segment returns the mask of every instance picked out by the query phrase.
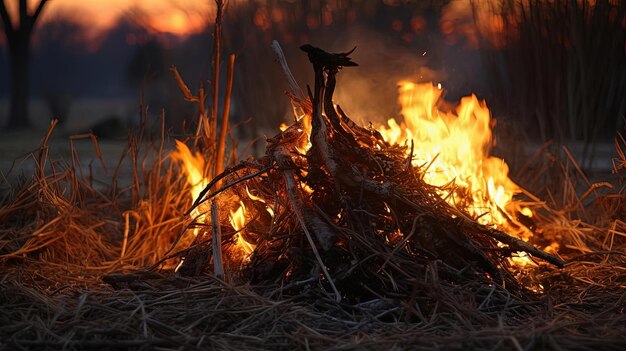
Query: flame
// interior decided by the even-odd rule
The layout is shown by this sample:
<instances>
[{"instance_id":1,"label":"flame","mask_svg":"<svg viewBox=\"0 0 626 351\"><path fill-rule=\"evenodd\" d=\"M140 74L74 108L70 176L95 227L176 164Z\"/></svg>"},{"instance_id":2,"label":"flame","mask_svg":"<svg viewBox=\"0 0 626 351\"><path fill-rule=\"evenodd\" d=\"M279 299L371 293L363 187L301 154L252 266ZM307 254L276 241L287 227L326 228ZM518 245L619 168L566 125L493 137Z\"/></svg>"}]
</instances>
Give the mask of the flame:
<instances>
[{"instance_id":1,"label":"flame","mask_svg":"<svg viewBox=\"0 0 626 351\"><path fill-rule=\"evenodd\" d=\"M263 198L253 195L249 190L247 186L245 188L247 194L250 199L254 201L258 201L262 203L266 204L266 202ZM274 217L274 211L270 206L266 206L266 209L268 213L269 213L271 217Z\"/></svg>"},{"instance_id":2,"label":"flame","mask_svg":"<svg viewBox=\"0 0 626 351\"><path fill-rule=\"evenodd\" d=\"M243 251L245 258L249 258L256 246L247 242L243 237L241 233L245 226L246 216L246 209L244 203L240 200L240 207L235 211L230 211L229 220L233 228L238 232L236 235L236 242L237 246Z\"/></svg>"},{"instance_id":3,"label":"flame","mask_svg":"<svg viewBox=\"0 0 626 351\"><path fill-rule=\"evenodd\" d=\"M191 187L190 192L190 196L192 201L196 200L202 191L209 183L209 179L205 174L206 162L202 154L198 153L193 154L183 142L176 140L176 149L170 155L171 159L182 164L188 183ZM243 202L240 202L240 206L235 212L231 211L229 218L232 226L237 231L241 231L245 226L245 218L246 210ZM245 241L240 232L237 235L236 246L244 253L246 258L251 254L255 246ZM198 206L191 214L195 221L200 223L209 224L207 216L203 212ZM192 232L196 236L198 235L200 228L194 228ZM251 199L255 200L249 192L248 193ZM268 206L268 212L272 213Z\"/></svg>"},{"instance_id":4,"label":"flame","mask_svg":"<svg viewBox=\"0 0 626 351\"><path fill-rule=\"evenodd\" d=\"M440 84L417 84L402 80L399 85L399 99L403 120L400 124L396 119L389 119L386 126L381 124L378 129L386 141L393 144L404 143L410 140L414 142L412 162L414 166L422 168L424 181L439 188L443 197L452 205L463 209L483 224L510 229L511 220L516 224L516 214L532 217L532 210L526 207L520 208L513 201L513 197L522 190L508 176L509 168L504 160L489 155L489 150L493 143L491 127L493 122L486 104L474 95L462 98L455 111L447 112L436 108L443 92ZM184 166L188 182L192 187L190 195L194 201L209 182L204 175L205 161L201 154L192 154L183 142L176 141L176 150L171 154L172 159L180 161ZM246 241L242 234L245 229L247 209L241 200L236 211L230 211L229 220L236 232L236 245L247 260L256 246ZM253 195L246 186L246 193L250 200L264 203L269 214L274 216L273 210L262 197ZM521 256L511 260L516 266L523 266L531 262L529 258ZM310 134L310 127L305 119L296 131ZM516 234L526 240L532 235L529 230L518 230ZM308 137L299 152L304 153L311 145ZM308 194L307 184L300 184ZM200 215L199 219L205 221L204 217Z\"/></svg>"},{"instance_id":5,"label":"flame","mask_svg":"<svg viewBox=\"0 0 626 351\"><path fill-rule=\"evenodd\" d=\"M188 183L191 187L190 195L192 202L196 200L202 191L209 183L209 179L205 175L205 168L206 166L204 157L196 151L195 156L183 142L176 140L176 150L170 154L170 158L183 164L183 168L185 171ZM197 207L192 214L193 217L202 217Z\"/></svg>"},{"instance_id":6,"label":"flame","mask_svg":"<svg viewBox=\"0 0 626 351\"><path fill-rule=\"evenodd\" d=\"M379 126L379 130L386 141L395 144L413 140L414 144L413 166L425 168L424 180L429 184L447 189L446 185L452 182L458 191L442 190L450 203L456 206L462 206L481 223L488 225L506 226L511 215L507 212L510 208L514 195L520 192L520 188L508 177L509 168L504 160L489 155L489 150L492 145L491 118L486 104L473 95L462 99L454 112L446 112L439 110L436 106L443 92L439 85L435 86L431 83L417 84L402 80L399 84L399 99L403 120L400 124L394 119L389 119L386 126ZM532 215L532 211L526 207L520 210L526 216Z\"/></svg>"},{"instance_id":7,"label":"flame","mask_svg":"<svg viewBox=\"0 0 626 351\"><path fill-rule=\"evenodd\" d=\"M442 95L441 84L435 86L431 83L417 84L403 80L399 84L399 99L403 120L400 124L394 119L389 119L386 126L382 125L378 128L384 139L393 144L402 143L412 139L414 143L413 166L425 168L424 181L439 188L442 196L452 205L464 209L482 224L503 228L527 241L533 233L516 220L516 211L527 217L533 217L532 209L525 207L521 207L513 202L513 197L522 190L508 177L509 169L505 160L488 155L493 142L489 109L483 101L479 101L475 95L462 98L454 112L445 112L438 109L437 104ZM509 258L510 263L521 268L535 263L524 253L518 253L518 257Z\"/></svg>"}]
</instances>

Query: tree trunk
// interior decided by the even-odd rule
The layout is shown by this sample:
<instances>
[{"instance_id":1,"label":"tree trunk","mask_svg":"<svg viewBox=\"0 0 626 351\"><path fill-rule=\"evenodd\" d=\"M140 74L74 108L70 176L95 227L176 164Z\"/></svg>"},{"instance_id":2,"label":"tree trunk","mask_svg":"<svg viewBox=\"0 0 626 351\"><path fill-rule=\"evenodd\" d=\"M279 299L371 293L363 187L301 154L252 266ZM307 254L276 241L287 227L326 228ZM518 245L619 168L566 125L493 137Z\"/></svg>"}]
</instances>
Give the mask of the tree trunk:
<instances>
[{"instance_id":1,"label":"tree trunk","mask_svg":"<svg viewBox=\"0 0 626 351\"><path fill-rule=\"evenodd\" d=\"M7 129L29 128L30 124L28 117L29 89L30 40L29 35L21 35L16 41L10 49L10 63L11 95L9 119Z\"/></svg>"}]
</instances>

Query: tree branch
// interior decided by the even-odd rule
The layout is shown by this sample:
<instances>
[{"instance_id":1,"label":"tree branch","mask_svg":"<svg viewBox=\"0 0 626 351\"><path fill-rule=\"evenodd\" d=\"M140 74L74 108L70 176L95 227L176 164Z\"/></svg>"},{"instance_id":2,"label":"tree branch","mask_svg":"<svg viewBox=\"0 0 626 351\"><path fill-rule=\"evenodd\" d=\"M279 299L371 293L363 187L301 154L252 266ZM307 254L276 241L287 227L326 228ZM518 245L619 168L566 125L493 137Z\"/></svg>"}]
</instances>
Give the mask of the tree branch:
<instances>
[{"instance_id":1,"label":"tree branch","mask_svg":"<svg viewBox=\"0 0 626 351\"><path fill-rule=\"evenodd\" d=\"M41 13L44 7L48 0L41 0L39 3L37 8L34 13L31 17L33 19L33 23L37 20Z\"/></svg>"},{"instance_id":2,"label":"tree branch","mask_svg":"<svg viewBox=\"0 0 626 351\"><path fill-rule=\"evenodd\" d=\"M19 14L18 12L19 20L19 27L17 28L21 29L24 28L24 24L27 23L28 19L27 0L19 0Z\"/></svg>"},{"instance_id":3,"label":"tree branch","mask_svg":"<svg viewBox=\"0 0 626 351\"><path fill-rule=\"evenodd\" d=\"M28 31L31 31L40 15L44 7L48 0L40 0L40 1L33 15L29 16L28 17Z\"/></svg>"},{"instance_id":4,"label":"tree branch","mask_svg":"<svg viewBox=\"0 0 626 351\"><path fill-rule=\"evenodd\" d=\"M12 23L7 10L5 4L4 0L0 0L0 18L1 18L4 25L4 29L7 40L12 41L11 37L13 36L14 30Z\"/></svg>"}]
</instances>

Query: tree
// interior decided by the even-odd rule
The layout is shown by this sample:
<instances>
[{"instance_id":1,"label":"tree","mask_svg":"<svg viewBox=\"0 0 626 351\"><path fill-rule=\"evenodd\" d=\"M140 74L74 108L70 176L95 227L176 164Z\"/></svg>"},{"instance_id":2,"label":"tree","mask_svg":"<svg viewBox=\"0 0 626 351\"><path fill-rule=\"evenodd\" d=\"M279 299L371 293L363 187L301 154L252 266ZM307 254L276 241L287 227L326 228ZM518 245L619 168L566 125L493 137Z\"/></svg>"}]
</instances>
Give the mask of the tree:
<instances>
[{"instance_id":1,"label":"tree","mask_svg":"<svg viewBox=\"0 0 626 351\"><path fill-rule=\"evenodd\" d=\"M11 93L10 108L8 128L23 128L29 126L28 115L29 81L30 53L32 36L35 24L48 0L40 0L34 12L29 14L27 0L19 0L19 5L17 18L12 19L5 4L5 0L0 0L0 18L2 21L4 32L8 46L10 71Z\"/></svg>"}]
</instances>

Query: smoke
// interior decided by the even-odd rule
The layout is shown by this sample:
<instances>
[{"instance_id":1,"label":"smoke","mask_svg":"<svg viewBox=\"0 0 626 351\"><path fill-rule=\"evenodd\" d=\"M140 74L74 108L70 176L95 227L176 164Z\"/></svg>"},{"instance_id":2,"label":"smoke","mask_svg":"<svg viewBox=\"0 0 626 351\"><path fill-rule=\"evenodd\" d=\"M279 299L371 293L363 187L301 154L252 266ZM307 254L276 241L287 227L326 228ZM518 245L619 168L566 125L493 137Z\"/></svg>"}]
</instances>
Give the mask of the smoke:
<instances>
[{"instance_id":1,"label":"smoke","mask_svg":"<svg viewBox=\"0 0 626 351\"><path fill-rule=\"evenodd\" d=\"M420 49L399 44L392 41L388 36L364 27L352 27L341 34L330 47L335 52L341 52L348 51L357 44L357 48L351 56L360 66L344 68L337 77L338 81L334 99L351 118L362 124L370 122L383 122L390 118L399 114L399 107L397 102L398 92L398 82L402 80L410 80L416 82L440 81L443 77L443 73L427 67L427 49Z\"/></svg>"}]
</instances>

